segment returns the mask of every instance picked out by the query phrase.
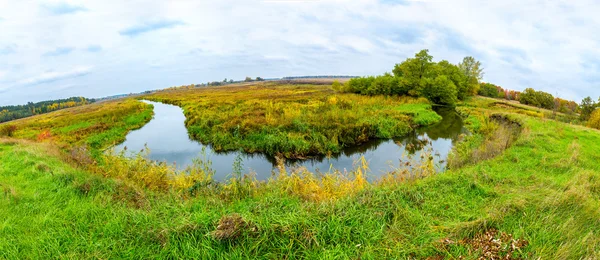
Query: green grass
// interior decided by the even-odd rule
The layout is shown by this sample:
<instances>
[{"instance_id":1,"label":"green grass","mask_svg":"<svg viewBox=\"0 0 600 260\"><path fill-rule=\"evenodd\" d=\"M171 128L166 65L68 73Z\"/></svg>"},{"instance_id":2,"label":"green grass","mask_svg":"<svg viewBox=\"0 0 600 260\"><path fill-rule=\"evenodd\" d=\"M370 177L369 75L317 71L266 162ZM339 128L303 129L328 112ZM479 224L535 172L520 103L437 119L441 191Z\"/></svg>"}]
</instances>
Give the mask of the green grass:
<instances>
[{"instance_id":1,"label":"green grass","mask_svg":"<svg viewBox=\"0 0 600 260\"><path fill-rule=\"evenodd\" d=\"M487 230L496 229L529 242L513 256L538 259L594 259L600 256L600 133L595 130L519 114L509 114L523 123L523 130L518 140L500 155L495 158L426 178L398 183L369 184L347 195L326 200L314 201L289 191L289 184L275 181L257 186L248 196L230 197L214 192L182 197L182 193L150 191L125 181L108 178L75 169L53 156L52 149L34 143L6 141L0 142L0 238L0 258L189 258L212 259L251 258L367 259L440 257L476 259L479 254L469 242L471 238ZM238 235L220 241L213 236L220 218L238 213L245 222ZM473 107L469 119L482 125L478 116L497 111Z\"/></svg>"},{"instance_id":2,"label":"green grass","mask_svg":"<svg viewBox=\"0 0 600 260\"><path fill-rule=\"evenodd\" d=\"M59 145L63 148L71 148L75 146L87 146L96 150L106 148L124 141L126 134L130 131L141 127L151 119L153 114L152 106L136 100L127 99L97 103L61 110L41 115L2 124L3 125L14 125L17 129L13 136L17 138L39 141L48 141Z\"/></svg>"},{"instance_id":3,"label":"green grass","mask_svg":"<svg viewBox=\"0 0 600 260\"><path fill-rule=\"evenodd\" d=\"M433 124L441 120L441 116L434 112L429 104L404 104L397 107L397 110L409 115L413 116L413 122L420 126L424 126Z\"/></svg>"}]
</instances>

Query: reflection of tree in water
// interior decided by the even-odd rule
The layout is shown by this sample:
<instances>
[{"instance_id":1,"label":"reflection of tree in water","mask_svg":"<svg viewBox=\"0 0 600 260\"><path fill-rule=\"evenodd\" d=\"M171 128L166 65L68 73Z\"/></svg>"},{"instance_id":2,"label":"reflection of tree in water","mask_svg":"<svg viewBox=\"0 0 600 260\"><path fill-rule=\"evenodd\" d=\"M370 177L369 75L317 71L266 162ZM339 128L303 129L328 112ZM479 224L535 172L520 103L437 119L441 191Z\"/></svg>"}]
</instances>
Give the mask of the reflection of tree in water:
<instances>
[{"instance_id":1,"label":"reflection of tree in water","mask_svg":"<svg viewBox=\"0 0 600 260\"><path fill-rule=\"evenodd\" d=\"M405 147L406 151L411 155L415 154L415 153L424 149L425 147L433 145L433 141L436 141L440 139L449 139L453 142L458 139L458 136L465 131L463 127L463 122L461 117L452 108L440 107L433 108L438 114L442 116L442 120L439 122L433 125L421 128L407 136L399 139L395 139L396 143Z\"/></svg>"},{"instance_id":2,"label":"reflection of tree in water","mask_svg":"<svg viewBox=\"0 0 600 260\"><path fill-rule=\"evenodd\" d=\"M393 141L404 148L409 155L412 155L423 150L428 147L435 149L433 141L436 141L440 139L456 141L459 135L464 132L463 123L462 118L457 114L453 108L441 107L435 107L434 109L438 114L442 116L442 120L436 124L418 129L401 138L394 138ZM390 151L379 151L380 145L390 141L382 139L375 139L358 146L348 147L338 154L333 154L329 156L323 156L313 157L307 160L286 160L286 164L291 165L295 163L310 161L318 163L331 159L337 159L341 157L350 157L354 155L360 155L370 151L374 151L386 153ZM275 164L275 159L267 157L269 161Z\"/></svg>"},{"instance_id":3,"label":"reflection of tree in water","mask_svg":"<svg viewBox=\"0 0 600 260\"><path fill-rule=\"evenodd\" d=\"M287 159L285 164L292 165L298 163L309 161L313 162L320 163L324 161L333 159L337 159L341 157L351 157L356 154L363 154L370 151L376 151L379 146L383 143L388 142L388 140L380 139L374 139L359 145L345 148L341 153L333 154L326 156L317 156L302 160L303 159ZM275 158L271 158L267 157L269 161L276 162Z\"/></svg>"},{"instance_id":4,"label":"reflection of tree in water","mask_svg":"<svg viewBox=\"0 0 600 260\"><path fill-rule=\"evenodd\" d=\"M443 107L439 107L434 109L438 114L442 116L442 120L436 124L416 130L419 135L427 134L427 136L433 140L436 140L440 138L445 139L456 139L463 129L463 125L462 118L456 113L454 109L450 108Z\"/></svg>"}]
</instances>

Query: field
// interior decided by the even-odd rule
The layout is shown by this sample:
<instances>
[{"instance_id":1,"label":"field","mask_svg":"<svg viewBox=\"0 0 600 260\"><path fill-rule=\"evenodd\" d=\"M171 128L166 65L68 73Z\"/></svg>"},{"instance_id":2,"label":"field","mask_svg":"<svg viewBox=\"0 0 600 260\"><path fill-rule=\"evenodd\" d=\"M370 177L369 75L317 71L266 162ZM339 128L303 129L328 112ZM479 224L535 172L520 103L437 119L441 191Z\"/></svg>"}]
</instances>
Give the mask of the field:
<instances>
[{"instance_id":1,"label":"field","mask_svg":"<svg viewBox=\"0 0 600 260\"><path fill-rule=\"evenodd\" d=\"M302 158L308 156L340 152L342 148L362 143L374 138L391 138L405 135L417 127L434 123L441 119L432 109L427 100L404 97L369 97L352 94L337 94L327 86L303 85L284 85L277 83L260 83L250 86L238 86L166 91L142 97L149 100L172 104L182 107L186 116L186 125L191 137L206 144L210 144L218 151L237 150L241 148L250 153L259 152L291 158Z\"/></svg>"},{"instance_id":2,"label":"field","mask_svg":"<svg viewBox=\"0 0 600 260\"><path fill-rule=\"evenodd\" d=\"M30 118L21 119L3 124L4 126L9 125L16 127L16 131L11 135L16 138L38 141L52 142L59 145L63 148L71 148L77 146L88 146L93 149L102 149L119 143L125 140L126 133L134 129L140 128L152 118L152 106L135 100L119 100L66 109Z\"/></svg>"},{"instance_id":3,"label":"field","mask_svg":"<svg viewBox=\"0 0 600 260\"><path fill-rule=\"evenodd\" d=\"M64 159L64 149L85 143L105 148L145 121L151 110L133 99L67 110L15 122L18 128L13 138L0 138L0 252L0 258L117 258L280 259L284 258L335 259L425 259L494 257L548 259L595 259L600 257L600 132L499 106L490 106L491 100L475 97L456 107L473 134L458 145L451 160L457 166L441 174L424 174L412 179L398 171L374 183L365 182L369 167L364 162L351 172L333 172L322 177L307 172L282 170L282 174L264 182L238 176L225 183L211 183L209 171L201 163L187 170L188 178L179 178L165 165L112 157L99 168L87 169ZM245 88L228 87L210 93L209 89L158 93L147 98L183 106L190 132L204 120L214 120L220 128L210 133L233 136L222 123L218 110L248 130L247 134L256 132L251 123L259 117L253 115L244 121L251 107L260 113L261 123L293 133L298 120L314 129L311 135L318 135L331 122L318 122L309 114L316 111L338 123L362 122L383 134L381 124L390 118L398 120L400 126L431 122L428 104L400 99L374 97L372 103L365 97L338 95L323 87L309 86L265 86ZM102 138L84 122L112 122L107 124L110 138ZM502 129L505 124L520 126L514 138ZM351 103L353 110L345 111L343 102ZM51 138L37 138L48 130ZM75 136L76 129L91 129ZM280 123L269 125L268 117ZM114 113L115 118L100 116ZM277 102L266 103L268 97ZM54 141L64 145L56 147Z\"/></svg>"}]
</instances>

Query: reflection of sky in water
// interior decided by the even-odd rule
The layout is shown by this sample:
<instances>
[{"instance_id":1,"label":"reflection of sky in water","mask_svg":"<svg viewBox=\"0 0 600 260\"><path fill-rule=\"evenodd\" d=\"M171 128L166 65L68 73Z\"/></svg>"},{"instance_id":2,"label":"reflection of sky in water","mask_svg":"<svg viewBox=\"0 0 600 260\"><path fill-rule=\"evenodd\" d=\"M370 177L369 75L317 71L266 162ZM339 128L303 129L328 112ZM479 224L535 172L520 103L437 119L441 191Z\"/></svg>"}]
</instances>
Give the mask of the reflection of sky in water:
<instances>
[{"instance_id":1,"label":"reflection of sky in water","mask_svg":"<svg viewBox=\"0 0 600 260\"><path fill-rule=\"evenodd\" d=\"M257 179L266 179L271 176L271 172L277 170L273 167L274 159L261 154L240 154L239 152L215 153L210 148L190 139L184 124L185 118L180 107L153 102L143 101L154 105L154 119L143 127L128 134L124 143L116 147L115 151L120 151L126 146L129 152L137 152L144 149L145 144L150 150L149 159L171 163L175 163L180 170L191 163L193 159L201 155L204 146L206 150L206 158L212 162L212 167L216 172L215 179L220 180L226 179L232 171L235 159L239 154L243 160L244 173L252 171L257 173ZM330 157L316 158L302 161L288 162L289 166L302 166L313 172L328 172L331 167L341 170L352 170L356 161L362 156L369 162L370 174L374 176L379 176L392 170L392 167L398 168L401 162L407 162L407 155L418 159L424 150L432 150L437 163L446 159L453 145L459 134L464 132L461 119L455 112L448 110L438 110L444 119L438 124L420 129L416 132L406 137L389 140L374 140L360 146L348 148L341 153ZM430 145L422 145L422 140L431 140Z\"/></svg>"}]
</instances>

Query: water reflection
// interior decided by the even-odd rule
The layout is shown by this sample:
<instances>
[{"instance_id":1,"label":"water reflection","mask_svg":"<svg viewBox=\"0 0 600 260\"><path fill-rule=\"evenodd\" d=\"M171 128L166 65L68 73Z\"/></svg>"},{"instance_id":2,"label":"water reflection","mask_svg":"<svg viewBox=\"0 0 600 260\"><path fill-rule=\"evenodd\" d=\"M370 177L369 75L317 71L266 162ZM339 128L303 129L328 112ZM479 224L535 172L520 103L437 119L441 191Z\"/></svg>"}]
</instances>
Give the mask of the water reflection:
<instances>
[{"instance_id":1,"label":"water reflection","mask_svg":"<svg viewBox=\"0 0 600 260\"><path fill-rule=\"evenodd\" d=\"M255 172L258 179L267 179L275 169L276 159L262 154L249 154L237 152L216 153L210 147L190 139L184 124L185 118L180 107L148 101L144 102L154 105L154 118L142 128L128 134L125 142L115 148L117 152L127 147L128 151L135 152L143 150L145 145L150 149L149 159L176 164L177 168L182 169L188 165L206 149L206 159L211 160L216 180L223 180L229 178L236 157L241 157L244 172ZM345 149L341 153L326 157L318 157L305 160L288 160L285 165L292 167L305 167L312 172L326 172L333 168L341 170L350 170L354 168L354 164L362 155L369 162L372 178L388 172L412 157L417 158L423 154L425 150L431 150L436 155L434 159L442 170L445 165L445 161L454 143L460 134L466 131L463 127L462 120L454 110L445 108L435 108L443 118L439 123L418 130L405 137L387 140L373 140L358 146Z\"/></svg>"}]
</instances>

